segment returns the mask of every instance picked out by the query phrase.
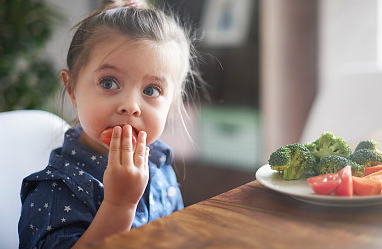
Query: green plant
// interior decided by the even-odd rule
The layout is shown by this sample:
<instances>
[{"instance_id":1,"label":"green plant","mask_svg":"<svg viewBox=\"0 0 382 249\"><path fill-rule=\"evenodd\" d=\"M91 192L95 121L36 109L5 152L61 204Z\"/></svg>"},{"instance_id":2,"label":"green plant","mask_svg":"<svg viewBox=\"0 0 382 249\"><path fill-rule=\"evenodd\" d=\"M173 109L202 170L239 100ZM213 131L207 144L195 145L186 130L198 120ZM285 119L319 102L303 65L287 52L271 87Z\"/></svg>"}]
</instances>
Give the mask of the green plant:
<instances>
[{"instance_id":1,"label":"green plant","mask_svg":"<svg viewBox=\"0 0 382 249\"><path fill-rule=\"evenodd\" d=\"M41 52L46 42L51 36L54 26L65 19L44 0L0 0L0 111L6 111L18 109L42 109L47 98L55 89L57 77L53 64L49 59L43 56Z\"/></svg>"}]
</instances>

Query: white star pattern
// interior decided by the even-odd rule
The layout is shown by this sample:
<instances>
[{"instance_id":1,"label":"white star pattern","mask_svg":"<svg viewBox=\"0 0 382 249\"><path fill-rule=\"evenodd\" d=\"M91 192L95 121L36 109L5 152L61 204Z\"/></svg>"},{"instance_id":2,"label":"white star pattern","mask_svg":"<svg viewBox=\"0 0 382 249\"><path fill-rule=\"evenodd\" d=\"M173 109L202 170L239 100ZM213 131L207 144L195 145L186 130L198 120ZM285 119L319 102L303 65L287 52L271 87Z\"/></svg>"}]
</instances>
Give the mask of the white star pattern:
<instances>
[{"instance_id":1,"label":"white star pattern","mask_svg":"<svg viewBox=\"0 0 382 249\"><path fill-rule=\"evenodd\" d=\"M83 220L88 215L79 211L77 204L82 203L92 208L98 209L102 204L104 194L103 183L98 180L107 165L107 156L103 157L94 152L84 151L75 144L70 143L68 138L66 146L63 147L62 156L57 154L53 163L49 163L50 167L38 173L39 179L36 179L37 174L26 180L24 187L28 184L27 180L36 182L40 179L48 183L40 185L34 184L29 184L30 191L37 191L37 186L39 186L40 197L36 199L30 198L23 208L27 210L28 216L33 215L34 217L23 217L22 226L24 230L28 231L28 236L36 237L40 233L52 234L53 237L62 232L56 230L57 226L65 227L74 223L79 220ZM178 186L172 187L167 176L167 171L162 171L161 166L166 163L167 157L162 151L162 144L155 142L155 146L149 146L158 153L153 153L150 164L155 172L159 172L155 180L151 182L150 188L156 189L154 191L146 192L142 198L149 199L150 207L146 206L142 201L144 212L140 215L141 210L140 208L135 219L138 225L154 220L182 207L180 200L174 198L179 196ZM78 141L76 136L72 141ZM156 145L160 146L158 152ZM74 193L76 188L78 193ZM58 170L59 167L64 170Z\"/></svg>"},{"instance_id":2,"label":"white star pattern","mask_svg":"<svg viewBox=\"0 0 382 249\"><path fill-rule=\"evenodd\" d=\"M167 191L167 193L168 197L173 198L175 195L176 197L177 192L175 187L174 186L170 186Z\"/></svg>"}]
</instances>

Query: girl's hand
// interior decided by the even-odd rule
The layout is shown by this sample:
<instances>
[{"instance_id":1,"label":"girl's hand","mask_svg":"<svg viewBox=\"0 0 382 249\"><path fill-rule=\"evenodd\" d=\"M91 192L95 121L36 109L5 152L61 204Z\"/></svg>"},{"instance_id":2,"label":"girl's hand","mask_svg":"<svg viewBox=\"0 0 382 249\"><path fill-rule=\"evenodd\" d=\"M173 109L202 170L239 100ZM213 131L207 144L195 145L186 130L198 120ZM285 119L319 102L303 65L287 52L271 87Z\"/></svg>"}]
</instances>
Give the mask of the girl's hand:
<instances>
[{"instance_id":1,"label":"girl's hand","mask_svg":"<svg viewBox=\"0 0 382 249\"><path fill-rule=\"evenodd\" d=\"M132 142L132 128L130 125L126 125L122 128L118 126L114 127L110 145L108 161L108 165L103 177L104 189L104 200L110 204L118 206L127 206L131 207L137 204L143 194L147 184L149 176L148 165L148 161L149 149L146 145L147 132L141 131L138 135L135 153Z\"/></svg>"}]
</instances>

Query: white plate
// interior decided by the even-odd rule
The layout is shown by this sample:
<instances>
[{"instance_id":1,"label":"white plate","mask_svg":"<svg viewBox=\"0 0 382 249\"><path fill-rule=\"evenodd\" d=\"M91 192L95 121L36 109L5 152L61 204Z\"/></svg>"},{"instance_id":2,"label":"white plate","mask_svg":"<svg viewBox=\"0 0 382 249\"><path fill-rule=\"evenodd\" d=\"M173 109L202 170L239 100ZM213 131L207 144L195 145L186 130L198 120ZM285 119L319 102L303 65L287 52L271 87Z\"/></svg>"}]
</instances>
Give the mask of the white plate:
<instances>
[{"instance_id":1,"label":"white plate","mask_svg":"<svg viewBox=\"0 0 382 249\"><path fill-rule=\"evenodd\" d=\"M260 183L269 188L273 190L284 194L289 195L294 198L305 202L328 206L336 206L349 207L366 206L382 204L382 195L370 196L355 196L351 197L333 196L319 195L315 194L309 185L307 181L307 175L302 175L300 179L296 180L284 180L281 174L276 171L271 169L269 165L265 165L257 170L256 174L256 178Z\"/></svg>"}]
</instances>

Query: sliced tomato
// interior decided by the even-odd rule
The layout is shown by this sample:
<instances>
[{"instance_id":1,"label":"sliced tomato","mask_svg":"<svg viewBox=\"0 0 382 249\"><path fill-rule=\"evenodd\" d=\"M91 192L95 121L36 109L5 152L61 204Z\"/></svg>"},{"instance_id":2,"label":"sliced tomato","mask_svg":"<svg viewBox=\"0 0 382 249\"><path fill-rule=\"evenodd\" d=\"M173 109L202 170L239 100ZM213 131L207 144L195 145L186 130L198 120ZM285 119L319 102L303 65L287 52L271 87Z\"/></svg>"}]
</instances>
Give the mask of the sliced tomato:
<instances>
[{"instance_id":1,"label":"sliced tomato","mask_svg":"<svg viewBox=\"0 0 382 249\"><path fill-rule=\"evenodd\" d=\"M107 145L110 146L113 131L113 127L112 127L103 131L101 135L100 140ZM132 140L133 148L135 148L137 140L137 135L134 129L132 131Z\"/></svg>"},{"instance_id":2,"label":"sliced tomato","mask_svg":"<svg viewBox=\"0 0 382 249\"><path fill-rule=\"evenodd\" d=\"M380 181L376 179L363 177L358 177L354 176L352 177L353 183L353 191L355 195L364 196L374 195L378 195L381 194L381 183Z\"/></svg>"},{"instance_id":3,"label":"sliced tomato","mask_svg":"<svg viewBox=\"0 0 382 249\"><path fill-rule=\"evenodd\" d=\"M380 171L382 171L382 165L377 165L375 166L365 167L364 174L365 176Z\"/></svg>"},{"instance_id":4,"label":"sliced tomato","mask_svg":"<svg viewBox=\"0 0 382 249\"><path fill-rule=\"evenodd\" d=\"M338 173L330 173L332 174L328 174L320 175L308 178L307 180L313 190L316 194L323 195L327 195L331 193L336 190L336 188L340 185L341 181L340 177Z\"/></svg>"},{"instance_id":5,"label":"sliced tomato","mask_svg":"<svg viewBox=\"0 0 382 249\"><path fill-rule=\"evenodd\" d=\"M335 195L342 196L352 196L353 194L353 184L352 177L351 166L347 165L349 166L346 166L338 172L338 174L341 180L339 186L336 188Z\"/></svg>"},{"instance_id":6,"label":"sliced tomato","mask_svg":"<svg viewBox=\"0 0 382 249\"><path fill-rule=\"evenodd\" d=\"M105 130L104 130L101 135L100 140L107 145L110 146L111 139L113 130L113 128L109 128Z\"/></svg>"}]
</instances>

